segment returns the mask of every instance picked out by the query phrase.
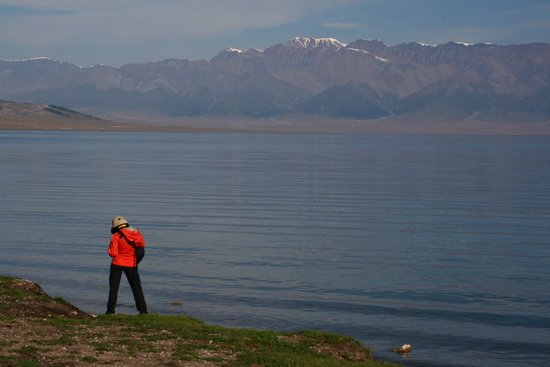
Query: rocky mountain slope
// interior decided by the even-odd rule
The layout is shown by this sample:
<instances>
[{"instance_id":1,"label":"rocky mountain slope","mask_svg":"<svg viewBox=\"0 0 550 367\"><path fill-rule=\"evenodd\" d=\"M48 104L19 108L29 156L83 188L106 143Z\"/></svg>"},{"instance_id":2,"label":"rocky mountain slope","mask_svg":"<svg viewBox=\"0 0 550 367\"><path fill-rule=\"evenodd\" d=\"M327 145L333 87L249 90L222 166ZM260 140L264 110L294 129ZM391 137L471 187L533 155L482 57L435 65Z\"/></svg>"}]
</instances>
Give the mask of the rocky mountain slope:
<instances>
[{"instance_id":1,"label":"rocky mountain slope","mask_svg":"<svg viewBox=\"0 0 550 367\"><path fill-rule=\"evenodd\" d=\"M550 121L550 44L539 43L505 46L489 44L469 45L453 42L435 46L412 43L389 46L378 40L358 40L346 45L332 38L318 39L299 37L263 50L252 49L246 50L226 49L210 60L183 60L173 59L141 64L129 64L117 68L103 65L84 67L46 59L32 59L20 61L0 61L0 98L37 103L48 103L76 108L140 109L173 116L224 115L273 116L286 113L362 118L375 118L399 115L446 119L473 119L493 121Z\"/></svg>"}]
</instances>

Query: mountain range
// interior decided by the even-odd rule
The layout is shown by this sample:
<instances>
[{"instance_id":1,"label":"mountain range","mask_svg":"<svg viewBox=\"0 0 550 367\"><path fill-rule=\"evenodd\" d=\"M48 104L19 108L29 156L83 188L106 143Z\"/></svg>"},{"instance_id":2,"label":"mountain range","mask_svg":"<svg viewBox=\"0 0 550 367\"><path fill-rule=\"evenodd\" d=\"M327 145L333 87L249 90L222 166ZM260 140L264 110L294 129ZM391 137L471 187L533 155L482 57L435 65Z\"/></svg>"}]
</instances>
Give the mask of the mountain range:
<instances>
[{"instance_id":1,"label":"mountain range","mask_svg":"<svg viewBox=\"0 0 550 367\"><path fill-rule=\"evenodd\" d=\"M346 44L335 39L298 37L262 50L255 49L243 50L228 48L209 60L170 59L154 62L129 64L118 67L99 65L87 67L41 58L14 61L0 60L0 99L22 102L59 105L89 111L96 109L145 111L171 116L229 115L238 116L267 117L285 114L297 114L366 119L374 119L395 116L432 120L471 119L481 121L500 121L523 122L550 120L550 44L538 43L511 45L447 43L438 46L409 42L390 47L378 40L359 40Z\"/></svg>"}]
</instances>

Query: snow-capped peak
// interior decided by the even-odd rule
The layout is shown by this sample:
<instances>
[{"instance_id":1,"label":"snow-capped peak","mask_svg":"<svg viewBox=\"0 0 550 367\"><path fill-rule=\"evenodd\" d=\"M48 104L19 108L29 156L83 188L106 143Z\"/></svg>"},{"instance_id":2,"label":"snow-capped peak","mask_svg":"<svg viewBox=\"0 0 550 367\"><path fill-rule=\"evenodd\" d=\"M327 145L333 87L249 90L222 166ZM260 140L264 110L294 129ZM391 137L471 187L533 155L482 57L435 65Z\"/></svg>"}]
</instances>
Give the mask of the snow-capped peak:
<instances>
[{"instance_id":1,"label":"snow-capped peak","mask_svg":"<svg viewBox=\"0 0 550 367\"><path fill-rule=\"evenodd\" d=\"M38 61L42 61L40 60L48 61L52 61L52 60L46 57L31 57L33 58L29 58L14 60L6 59L2 59L2 61L11 62L21 62Z\"/></svg>"},{"instance_id":2,"label":"snow-capped peak","mask_svg":"<svg viewBox=\"0 0 550 367\"><path fill-rule=\"evenodd\" d=\"M457 45L466 47L475 46L490 46L494 44L485 42L475 43L470 43L458 41L449 41L449 42L437 44L431 44L419 42L412 42L421 46L426 47L432 48L441 46L450 45Z\"/></svg>"},{"instance_id":3,"label":"snow-capped peak","mask_svg":"<svg viewBox=\"0 0 550 367\"><path fill-rule=\"evenodd\" d=\"M332 38L317 38L301 37L297 37L292 39L287 42L287 46L295 47L299 47L309 49L319 47L319 46L333 48L341 48L347 45L336 39Z\"/></svg>"},{"instance_id":4,"label":"snow-capped peak","mask_svg":"<svg viewBox=\"0 0 550 367\"><path fill-rule=\"evenodd\" d=\"M475 44L471 43L457 41L453 41L453 43L458 44L464 46L471 46Z\"/></svg>"},{"instance_id":5,"label":"snow-capped peak","mask_svg":"<svg viewBox=\"0 0 550 367\"><path fill-rule=\"evenodd\" d=\"M236 53L240 53L239 54L244 52L243 50L229 47L224 50L227 52Z\"/></svg>"}]
</instances>

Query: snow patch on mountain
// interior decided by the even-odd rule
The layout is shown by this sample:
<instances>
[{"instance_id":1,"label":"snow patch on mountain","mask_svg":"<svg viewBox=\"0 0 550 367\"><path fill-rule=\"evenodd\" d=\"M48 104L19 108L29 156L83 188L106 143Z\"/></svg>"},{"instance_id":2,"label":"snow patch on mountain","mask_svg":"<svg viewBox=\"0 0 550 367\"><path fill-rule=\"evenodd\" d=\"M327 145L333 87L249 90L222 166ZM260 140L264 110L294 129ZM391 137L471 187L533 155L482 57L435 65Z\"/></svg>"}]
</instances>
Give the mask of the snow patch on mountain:
<instances>
[{"instance_id":1,"label":"snow patch on mountain","mask_svg":"<svg viewBox=\"0 0 550 367\"><path fill-rule=\"evenodd\" d=\"M355 48L350 47L346 47L345 50L348 50L354 52L363 53L361 54L371 55L371 53L365 50L363 50ZM390 62L390 60L379 56L374 55L374 59L375 58L380 61L386 63Z\"/></svg>"},{"instance_id":2,"label":"snow patch on mountain","mask_svg":"<svg viewBox=\"0 0 550 367\"><path fill-rule=\"evenodd\" d=\"M299 47L309 49L320 47L337 48L335 49L341 48L347 45L334 38L318 38L300 37L296 37L288 41L286 45L293 47Z\"/></svg>"},{"instance_id":3,"label":"snow patch on mountain","mask_svg":"<svg viewBox=\"0 0 550 367\"><path fill-rule=\"evenodd\" d=\"M348 50L355 52L357 52L365 54L371 54L368 51L355 48L346 47L345 49Z\"/></svg>"},{"instance_id":4,"label":"snow patch on mountain","mask_svg":"<svg viewBox=\"0 0 550 367\"><path fill-rule=\"evenodd\" d=\"M31 57L33 58L28 58L15 60L5 59L0 59L0 61L9 62L21 62L38 61L44 60L47 61L54 61L46 57Z\"/></svg>"},{"instance_id":5,"label":"snow patch on mountain","mask_svg":"<svg viewBox=\"0 0 550 367\"><path fill-rule=\"evenodd\" d=\"M458 41L450 41L446 43L435 44L431 44L427 43L417 42L418 45L420 45L424 47L429 47L431 48L445 45L446 44L452 44L464 46L466 47L483 45L486 46L491 46L495 44L487 42L470 43Z\"/></svg>"}]
</instances>

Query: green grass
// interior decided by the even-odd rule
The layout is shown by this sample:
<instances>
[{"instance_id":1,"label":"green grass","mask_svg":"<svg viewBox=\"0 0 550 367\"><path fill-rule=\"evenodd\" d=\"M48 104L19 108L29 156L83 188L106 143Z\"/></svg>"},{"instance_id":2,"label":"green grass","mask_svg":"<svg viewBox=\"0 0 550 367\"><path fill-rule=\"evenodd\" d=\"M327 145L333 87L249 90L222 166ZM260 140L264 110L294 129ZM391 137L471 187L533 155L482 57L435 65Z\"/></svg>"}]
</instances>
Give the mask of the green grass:
<instances>
[{"instance_id":1,"label":"green grass","mask_svg":"<svg viewBox=\"0 0 550 367\"><path fill-rule=\"evenodd\" d=\"M98 359L96 357L92 356L85 356L80 359L81 362L89 363L93 363L98 362Z\"/></svg>"},{"instance_id":2,"label":"green grass","mask_svg":"<svg viewBox=\"0 0 550 367\"><path fill-rule=\"evenodd\" d=\"M13 288L12 289L11 284L17 279L12 277L0 275L0 296L6 301L12 302L28 298L29 299L34 299L42 301L47 301L51 299L47 296L41 296L25 290Z\"/></svg>"},{"instance_id":3,"label":"green grass","mask_svg":"<svg viewBox=\"0 0 550 367\"><path fill-rule=\"evenodd\" d=\"M35 346L29 345L28 346L24 346L14 351L20 356L9 361L9 356L6 365L11 366L29 367L40 366L38 360L42 351L46 350ZM0 362L2 362L2 359L0 359Z\"/></svg>"},{"instance_id":4,"label":"green grass","mask_svg":"<svg viewBox=\"0 0 550 367\"><path fill-rule=\"evenodd\" d=\"M142 341L141 339L137 339L128 337L118 338L118 340L116 343L119 349L124 348L130 356L136 356L140 352L156 352L156 350L151 343L146 341Z\"/></svg>"},{"instance_id":5,"label":"green grass","mask_svg":"<svg viewBox=\"0 0 550 367\"><path fill-rule=\"evenodd\" d=\"M226 365L235 367L255 365L279 367L291 366L310 367L354 366L361 367L392 366L392 364L368 360L357 362L346 360L351 358L351 353L345 350L351 346L361 349L360 343L351 338L335 334L315 331L306 331L296 334L244 329L232 329L207 325L201 321L192 318L180 316L162 316L150 314L137 316L123 315L102 315L98 317L98 323L105 325L125 325L138 332L149 335L146 339L152 341L162 339L176 338L186 341L178 345L173 357L182 361L197 360L199 350L224 351L237 356ZM328 354L320 353L314 349L318 345L323 345L334 350L339 360ZM364 354L370 358L370 351L366 350ZM220 357L208 357L218 361ZM164 330L164 334L158 333Z\"/></svg>"},{"instance_id":6,"label":"green grass","mask_svg":"<svg viewBox=\"0 0 550 367\"><path fill-rule=\"evenodd\" d=\"M175 359L177 359L181 361L190 361L194 360L198 358L197 349L192 345L186 344L182 344L184 345L179 345L176 350L172 355Z\"/></svg>"},{"instance_id":7,"label":"green grass","mask_svg":"<svg viewBox=\"0 0 550 367\"><path fill-rule=\"evenodd\" d=\"M44 339L37 342L38 344L45 345L74 345L75 341L73 337L68 335L63 335L56 339Z\"/></svg>"},{"instance_id":8,"label":"green grass","mask_svg":"<svg viewBox=\"0 0 550 367\"><path fill-rule=\"evenodd\" d=\"M37 355L40 350L41 349L34 346L23 346L17 350L18 353L22 355L33 356Z\"/></svg>"},{"instance_id":9,"label":"green grass","mask_svg":"<svg viewBox=\"0 0 550 367\"><path fill-rule=\"evenodd\" d=\"M4 356L0 355L0 365L2 366L19 367L40 367L40 362L36 359L17 359L13 357L9 356Z\"/></svg>"},{"instance_id":10,"label":"green grass","mask_svg":"<svg viewBox=\"0 0 550 367\"><path fill-rule=\"evenodd\" d=\"M0 351L1 349L1 348L9 346L16 344L17 344L17 342L13 340L0 340Z\"/></svg>"},{"instance_id":11,"label":"green grass","mask_svg":"<svg viewBox=\"0 0 550 367\"><path fill-rule=\"evenodd\" d=\"M0 297L7 298L11 300L18 300L23 298L29 294L23 290L14 289L10 287L11 283L16 279L14 278L0 275Z\"/></svg>"},{"instance_id":12,"label":"green grass","mask_svg":"<svg viewBox=\"0 0 550 367\"><path fill-rule=\"evenodd\" d=\"M5 283L12 282L15 278L9 276L1 275L0 276L0 283Z\"/></svg>"},{"instance_id":13,"label":"green grass","mask_svg":"<svg viewBox=\"0 0 550 367\"><path fill-rule=\"evenodd\" d=\"M105 342L93 342L91 343L95 350L101 352L110 351L115 349L113 343Z\"/></svg>"},{"instance_id":14,"label":"green grass","mask_svg":"<svg viewBox=\"0 0 550 367\"><path fill-rule=\"evenodd\" d=\"M95 320L91 319L81 319L66 317L54 316L48 317L50 318L36 320L36 322L47 324L55 327L59 330L63 332L73 331L79 328L88 326L93 325Z\"/></svg>"},{"instance_id":15,"label":"green grass","mask_svg":"<svg viewBox=\"0 0 550 367\"><path fill-rule=\"evenodd\" d=\"M17 289L5 288L0 288L0 296L5 297L9 297L7 298L11 301L15 301L23 299L30 296L29 295L28 293L22 290Z\"/></svg>"},{"instance_id":16,"label":"green grass","mask_svg":"<svg viewBox=\"0 0 550 367\"><path fill-rule=\"evenodd\" d=\"M129 356L134 357L168 352L169 358L161 363L167 366L189 361L207 361L226 367L262 366L267 367L370 367L397 366L393 364L371 360L369 350L362 347L358 341L345 336L317 331L305 331L294 333L230 328L208 325L199 320L185 316L137 315L101 315L96 318L77 318L67 315L63 316L32 317L25 320L48 331L54 328L55 332L37 340L36 335L31 333L28 342L15 345L7 341L0 343L0 352L11 347L9 354L0 356L0 365L15 366L38 366L41 353L47 353L57 348L67 349L64 362L71 364L86 363L103 365L106 359L114 363L113 358L123 360ZM33 297L32 293L22 290L13 289L9 286L13 278L0 275L0 294L3 298L0 307L20 297ZM56 303L69 304L61 298L55 298ZM51 303L52 298L41 296L46 301ZM14 307L20 303L15 302L10 305Z\"/></svg>"}]
</instances>

